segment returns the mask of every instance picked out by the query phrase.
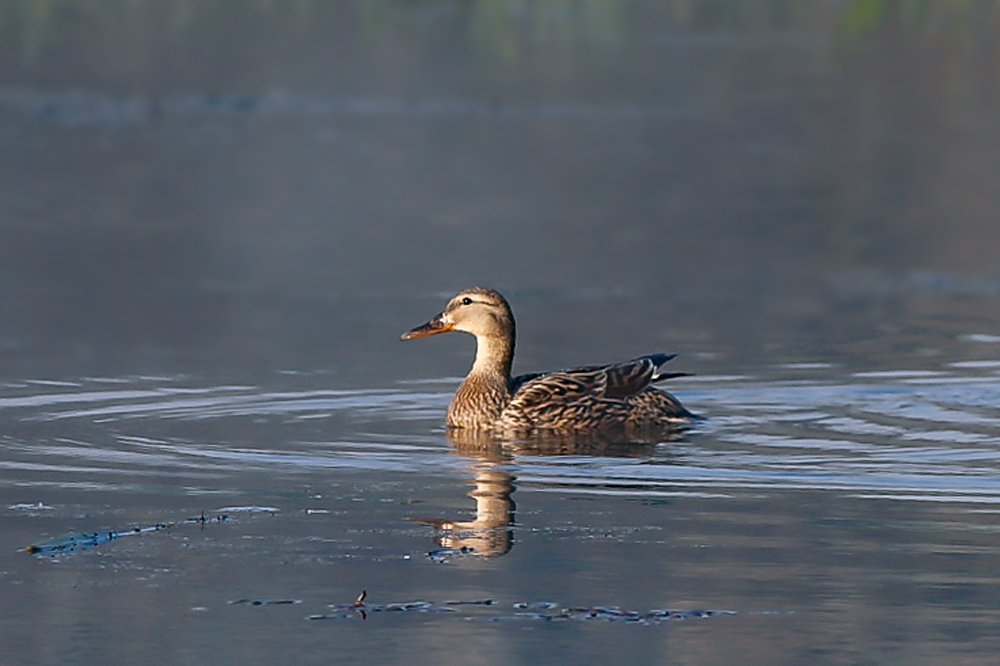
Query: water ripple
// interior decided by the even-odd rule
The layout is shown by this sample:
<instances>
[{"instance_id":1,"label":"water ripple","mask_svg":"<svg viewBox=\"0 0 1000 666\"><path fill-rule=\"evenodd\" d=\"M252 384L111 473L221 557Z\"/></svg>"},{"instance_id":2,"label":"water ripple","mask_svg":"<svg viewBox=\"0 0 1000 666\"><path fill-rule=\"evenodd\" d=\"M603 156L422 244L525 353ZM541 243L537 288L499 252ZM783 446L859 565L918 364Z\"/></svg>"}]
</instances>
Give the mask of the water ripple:
<instances>
[{"instance_id":1,"label":"water ripple","mask_svg":"<svg viewBox=\"0 0 1000 666\"><path fill-rule=\"evenodd\" d=\"M992 364L939 373L885 372L825 382L770 382L744 377L683 382L679 396L709 418L681 440L648 447L629 459L587 451L559 450L566 455L540 455L540 449L513 445L502 461L521 485L547 491L650 496L758 493L780 489L827 490L855 495L990 504L1000 503L1000 384L994 374L956 377L954 373L991 372ZM181 476L196 480L249 471L308 476L329 469L465 474L480 454L458 455L444 435L441 420L452 390L448 381L435 391L432 383L406 384L401 388L348 390L295 386L298 377L281 377L281 385L263 389L249 385L187 386L174 378L135 378L113 390L98 389L102 382L25 382L0 388L0 412L11 426L0 439L0 463L9 483L97 484L140 483L143 477Z\"/></svg>"}]
</instances>

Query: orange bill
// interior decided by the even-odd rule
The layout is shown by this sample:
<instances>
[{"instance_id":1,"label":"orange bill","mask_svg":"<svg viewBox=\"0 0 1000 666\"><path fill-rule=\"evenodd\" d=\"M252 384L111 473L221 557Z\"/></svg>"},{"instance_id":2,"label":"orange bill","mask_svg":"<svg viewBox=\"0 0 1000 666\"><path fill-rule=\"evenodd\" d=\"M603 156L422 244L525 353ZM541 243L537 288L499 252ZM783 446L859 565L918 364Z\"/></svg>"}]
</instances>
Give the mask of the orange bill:
<instances>
[{"instance_id":1,"label":"orange bill","mask_svg":"<svg viewBox=\"0 0 1000 666\"><path fill-rule=\"evenodd\" d=\"M406 340L424 337L431 335L450 331L454 329L454 324L444 322L440 313L428 322L405 333L401 336L401 340Z\"/></svg>"}]
</instances>

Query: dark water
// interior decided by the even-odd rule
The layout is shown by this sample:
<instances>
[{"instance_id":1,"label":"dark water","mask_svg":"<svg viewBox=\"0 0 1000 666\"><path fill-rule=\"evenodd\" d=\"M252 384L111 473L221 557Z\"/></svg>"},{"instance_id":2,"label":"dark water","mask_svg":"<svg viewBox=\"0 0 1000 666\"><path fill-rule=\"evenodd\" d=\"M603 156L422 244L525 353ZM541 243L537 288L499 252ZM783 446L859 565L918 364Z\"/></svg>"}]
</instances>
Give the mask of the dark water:
<instances>
[{"instance_id":1,"label":"dark water","mask_svg":"<svg viewBox=\"0 0 1000 666\"><path fill-rule=\"evenodd\" d=\"M0 2L0 607L0 663L46 663L542 663L983 664L1000 650L1000 187L998 8L991 2L448 2L24 2ZM486 446L445 433L443 411L473 351L469 340L450 335L402 344L398 334L434 315L452 293L473 283L503 289L517 313L519 372L616 360L654 351L679 351L672 391L706 419L681 437L628 446L593 439Z\"/></svg>"}]
</instances>

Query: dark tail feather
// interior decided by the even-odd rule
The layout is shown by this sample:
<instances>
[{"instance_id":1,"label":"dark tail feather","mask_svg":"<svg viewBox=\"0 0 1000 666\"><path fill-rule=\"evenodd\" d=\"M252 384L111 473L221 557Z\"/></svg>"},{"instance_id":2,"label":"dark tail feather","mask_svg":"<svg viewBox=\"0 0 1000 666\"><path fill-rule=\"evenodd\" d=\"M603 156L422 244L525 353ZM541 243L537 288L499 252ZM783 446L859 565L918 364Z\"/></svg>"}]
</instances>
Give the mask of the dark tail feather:
<instances>
[{"instance_id":1,"label":"dark tail feather","mask_svg":"<svg viewBox=\"0 0 1000 666\"><path fill-rule=\"evenodd\" d=\"M650 383L654 383L669 379L680 377L694 376L694 373L682 372L673 372L671 373L663 373L655 375L650 379Z\"/></svg>"},{"instance_id":2,"label":"dark tail feather","mask_svg":"<svg viewBox=\"0 0 1000 666\"><path fill-rule=\"evenodd\" d=\"M657 368L679 355L675 353L671 354L657 353L643 356L634 360L646 359L650 359Z\"/></svg>"},{"instance_id":3,"label":"dark tail feather","mask_svg":"<svg viewBox=\"0 0 1000 666\"><path fill-rule=\"evenodd\" d=\"M652 383L659 382L665 380L679 377L692 376L692 373L684 372L657 372L648 380ZM661 353L648 355L641 358L650 358L658 369L667 362L675 358L679 354L666 354Z\"/></svg>"}]
</instances>

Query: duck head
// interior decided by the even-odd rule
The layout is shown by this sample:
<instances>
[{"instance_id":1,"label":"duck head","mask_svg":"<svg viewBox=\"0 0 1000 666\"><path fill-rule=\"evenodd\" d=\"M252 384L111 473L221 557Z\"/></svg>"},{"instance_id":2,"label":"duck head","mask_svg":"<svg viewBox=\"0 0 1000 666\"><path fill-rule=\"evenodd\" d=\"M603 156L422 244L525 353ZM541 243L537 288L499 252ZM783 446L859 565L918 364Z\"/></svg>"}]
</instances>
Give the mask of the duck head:
<instances>
[{"instance_id":1,"label":"duck head","mask_svg":"<svg viewBox=\"0 0 1000 666\"><path fill-rule=\"evenodd\" d=\"M508 338L512 340L514 336L514 319L509 305L504 297L497 291L480 287L474 287L462 291L451 299L443 311L426 323L403 334L400 339L408 340L451 331L460 331L472 334L478 338Z\"/></svg>"}]
</instances>

